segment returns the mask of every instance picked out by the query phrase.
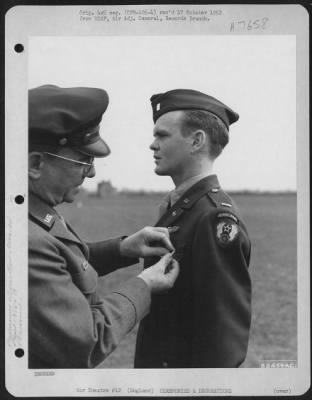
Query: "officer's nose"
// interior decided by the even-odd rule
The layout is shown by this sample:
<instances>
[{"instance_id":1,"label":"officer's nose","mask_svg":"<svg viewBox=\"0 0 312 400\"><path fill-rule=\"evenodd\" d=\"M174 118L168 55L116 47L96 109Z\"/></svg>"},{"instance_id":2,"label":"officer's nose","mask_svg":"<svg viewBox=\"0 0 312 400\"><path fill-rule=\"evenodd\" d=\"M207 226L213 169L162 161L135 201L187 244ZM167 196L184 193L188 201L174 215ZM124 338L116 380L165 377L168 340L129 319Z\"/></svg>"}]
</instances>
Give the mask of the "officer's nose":
<instances>
[{"instance_id":1,"label":"officer's nose","mask_svg":"<svg viewBox=\"0 0 312 400\"><path fill-rule=\"evenodd\" d=\"M150 145L150 147L149 145L150 150L154 151L158 149L159 147L156 141L156 138Z\"/></svg>"},{"instance_id":2,"label":"officer's nose","mask_svg":"<svg viewBox=\"0 0 312 400\"><path fill-rule=\"evenodd\" d=\"M96 172L94 164L92 164L92 165L88 171L86 175L87 178L93 178L96 174Z\"/></svg>"}]
</instances>

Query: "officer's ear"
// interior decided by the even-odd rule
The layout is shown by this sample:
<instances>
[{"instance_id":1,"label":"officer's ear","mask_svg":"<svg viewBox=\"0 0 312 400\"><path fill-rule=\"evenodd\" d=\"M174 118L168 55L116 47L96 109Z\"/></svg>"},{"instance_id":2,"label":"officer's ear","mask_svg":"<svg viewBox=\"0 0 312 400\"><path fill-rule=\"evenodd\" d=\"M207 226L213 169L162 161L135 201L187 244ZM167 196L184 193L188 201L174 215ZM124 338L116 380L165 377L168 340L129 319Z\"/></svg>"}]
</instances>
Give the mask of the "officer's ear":
<instances>
[{"instance_id":1,"label":"officer's ear","mask_svg":"<svg viewBox=\"0 0 312 400\"><path fill-rule=\"evenodd\" d=\"M29 177L33 179L39 179L41 175L41 173L44 163L43 158L43 154L39 152L30 152L28 156L28 167Z\"/></svg>"},{"instance_id":2,"label":"officer's ear","mask_svg":"<svg viewBox=\"0 0 312 400\"><path fill-rule=\"evenodd\" d=\"M193 132L192 133L192 153L195 153L203 149L207 141L207 136L205 132L202 130L200 129Z\"/></svg>"}]
</instances>

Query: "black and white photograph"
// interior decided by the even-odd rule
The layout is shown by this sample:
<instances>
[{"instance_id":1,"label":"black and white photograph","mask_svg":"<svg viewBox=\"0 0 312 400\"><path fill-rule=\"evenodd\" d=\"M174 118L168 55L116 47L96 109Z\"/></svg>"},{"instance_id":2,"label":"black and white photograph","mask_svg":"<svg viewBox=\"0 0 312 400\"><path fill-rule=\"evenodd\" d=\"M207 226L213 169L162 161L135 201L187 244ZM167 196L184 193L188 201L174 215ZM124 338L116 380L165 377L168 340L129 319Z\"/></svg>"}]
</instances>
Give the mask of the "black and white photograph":
<instances>
[{"instance_id":1,"label":"black and white photograph","mask_svg":"<svg viewBox=\"0 0 312 400\"><path fill-rule=\"evenodd\" d=\"M308 11L301 5L143 4L139 5L15 6L6 14L6 320L6 389L18 396L192 396L301 395L310 388L309 179Z\"/></svg>"}]
</instances>

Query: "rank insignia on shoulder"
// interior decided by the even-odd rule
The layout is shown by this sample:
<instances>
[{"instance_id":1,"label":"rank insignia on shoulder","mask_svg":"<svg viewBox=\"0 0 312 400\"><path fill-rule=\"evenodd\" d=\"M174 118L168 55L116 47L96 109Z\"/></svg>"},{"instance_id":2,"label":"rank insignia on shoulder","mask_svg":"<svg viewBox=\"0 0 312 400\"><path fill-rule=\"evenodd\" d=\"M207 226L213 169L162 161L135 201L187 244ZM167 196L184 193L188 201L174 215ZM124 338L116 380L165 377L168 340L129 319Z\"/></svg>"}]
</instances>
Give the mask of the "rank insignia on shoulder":
<instances>
[{"instance_id":1,"label":"rank insignia on shoulder","mask_svg":"<svg viewBox=\"0 0 312 400\"><path fill-rule=\"evenodd\" d=\"M233 221L219 221L217 225L216 230L216 234L218 243L223 247L225 247L232 243L236 237L238 233L238 226L237 224L232 222Z\"/></svg>"},{"instance_id":2,"label":"rank insignia on shoulder","mask_svg":"<svg viewBox=\"0 0 312 400\"><path fill-rule=\"evenodd\" d=\"M221 205L227 207L231 208L232 206L232 204L228 203L222 202Z\"/></svg>"}]
</instances>

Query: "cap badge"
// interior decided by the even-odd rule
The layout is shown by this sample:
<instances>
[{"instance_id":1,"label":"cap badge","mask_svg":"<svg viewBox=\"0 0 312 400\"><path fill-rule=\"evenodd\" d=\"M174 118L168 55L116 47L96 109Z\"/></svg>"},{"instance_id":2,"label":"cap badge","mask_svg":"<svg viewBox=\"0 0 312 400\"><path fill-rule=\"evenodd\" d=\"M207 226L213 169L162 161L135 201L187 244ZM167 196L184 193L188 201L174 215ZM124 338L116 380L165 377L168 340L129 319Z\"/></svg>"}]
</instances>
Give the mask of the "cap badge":
<instances>
[{"instance_id":1,"label":"cap badge","mask_svg":"<svg viewBox=\"0 0 312 400\"><path fill-rule=\"evenodd\" d=\"M60 139L59 142L60 145L65 145L67 142L67 138L64 137Z\"/></svg>"},{"instance_id":2,"label":"cap badge","mask_svg":"<svg viewBox=\"0 0 312 400\"><path fill-rule=\"evenodd\" d=\"M156 107L156 111L159 111L160 109L160 103L157 103Z\"/></svg>"},{"instance_id":3,"label":"cap badge","mask_svg":"<svg viewBox=\"0 0 312 400\"><path fill-rule=\"evenodd\" d=\"M238 225L230 221L229 222L221 221L223 222L219 222L217 226L217 230L216 234L218 242L222 247L226 247L227 246L232 242L233 242L236 237L238 233Z\"/></svg>"}]
</instances>

